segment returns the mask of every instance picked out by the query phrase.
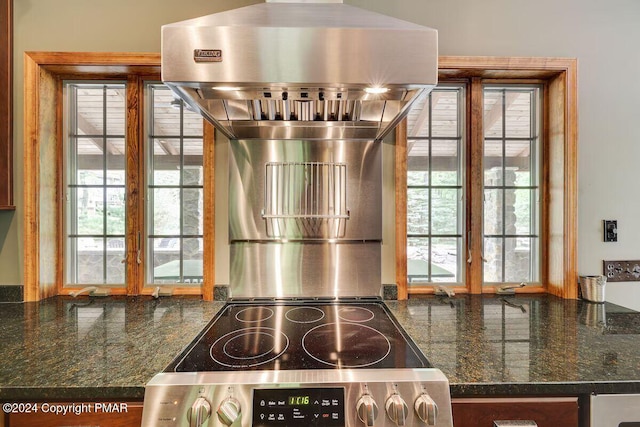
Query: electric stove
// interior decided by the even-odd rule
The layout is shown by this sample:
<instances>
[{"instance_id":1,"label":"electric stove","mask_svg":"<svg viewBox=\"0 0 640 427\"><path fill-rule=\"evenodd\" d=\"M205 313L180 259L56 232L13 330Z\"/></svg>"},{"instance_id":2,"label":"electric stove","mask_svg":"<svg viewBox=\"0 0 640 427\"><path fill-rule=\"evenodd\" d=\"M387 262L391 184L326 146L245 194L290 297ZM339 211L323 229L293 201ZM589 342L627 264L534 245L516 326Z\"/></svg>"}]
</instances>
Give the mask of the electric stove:
<instances>
[{"instance_id":1,"label":"electric stove","mask_svg":"<svg viewBox=\"0 0 640 427\"><path fill-rule=\"evenodd\" d=\"M218 314L169 366L146 386L143 426L225 426L250 427L321 426L325 427L416 425L452 427L449 387L446 377L433 367L381 301L374 299L324 301L313 300L229 302Z\"/></svg>"}]
</instances>

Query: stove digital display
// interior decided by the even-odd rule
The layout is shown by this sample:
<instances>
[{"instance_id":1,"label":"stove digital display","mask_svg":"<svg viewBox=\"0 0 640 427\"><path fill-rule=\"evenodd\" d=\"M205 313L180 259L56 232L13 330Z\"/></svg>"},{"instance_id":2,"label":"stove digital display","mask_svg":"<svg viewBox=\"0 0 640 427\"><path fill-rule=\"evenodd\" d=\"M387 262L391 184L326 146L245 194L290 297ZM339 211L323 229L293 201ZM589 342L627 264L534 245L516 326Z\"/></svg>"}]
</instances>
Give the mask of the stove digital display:
<instances>
[{"instance_id":1,"label":"stove digital display","mask_svg":"<svg viewBox=\"0 0 640 427\"><path fill-rule=\"evenodd\" d=\"M288 401L290 406L301 405L308 405L310 402L310 396L306 395L308 396L290 396L288 397Z\"/></svg>"},{"instance_id":2,"label":"stove digital display","mask_svg":"<svg viewBox=\"0 0 640 427\"><path fill-rule=\"evenodd\" d=\"M344 388L300 388L296 389L254 389L252 427L308 426L337 427L344 427L345 420Z\"/></svg>"}]
</instances>

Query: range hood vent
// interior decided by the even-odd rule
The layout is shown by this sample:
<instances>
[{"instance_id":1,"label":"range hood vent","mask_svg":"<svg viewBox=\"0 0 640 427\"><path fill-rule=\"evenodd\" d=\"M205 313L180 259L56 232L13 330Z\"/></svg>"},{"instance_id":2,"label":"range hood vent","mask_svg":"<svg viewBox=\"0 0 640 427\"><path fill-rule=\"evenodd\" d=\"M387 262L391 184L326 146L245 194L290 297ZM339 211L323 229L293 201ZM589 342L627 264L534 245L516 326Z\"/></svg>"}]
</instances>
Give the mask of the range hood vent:
<instances>
[{"instance_id":1,"label":"range hood vent","mask_svg":"<svg viewBox=\"0 0 640 427\"><path fill-rule=\"evenodd\" d=\"M192 108L200 113L231 139L351 139L380 140L406 115L411 105L421 94L427 93L437 84L437 34L435 30L329 0L324 2L269 2L162 26L162 80Z\"/></svg>"}]
</instances>

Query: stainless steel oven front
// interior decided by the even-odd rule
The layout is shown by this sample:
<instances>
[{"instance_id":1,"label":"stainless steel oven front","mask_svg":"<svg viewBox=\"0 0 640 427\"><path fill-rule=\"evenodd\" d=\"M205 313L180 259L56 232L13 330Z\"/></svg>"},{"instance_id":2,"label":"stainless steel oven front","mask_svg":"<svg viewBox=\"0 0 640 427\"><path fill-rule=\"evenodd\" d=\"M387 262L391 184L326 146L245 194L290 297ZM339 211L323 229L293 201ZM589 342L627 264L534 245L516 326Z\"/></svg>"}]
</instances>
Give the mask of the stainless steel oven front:
<instances>
[{"instance_id":1,"label":"stainless steel oven front","mask_svg":"<svg viewBox=\"0 0 640 427\"><path fill-rule=\"evenodd\" d=\"M453 427L448 382L438 369L369 369L230 372L168 373L159 374L147 385L142 427L194 426L279 427L352 427L375 426L384 427L405 426L430 426Z\"/></svg>"}]
</instances>

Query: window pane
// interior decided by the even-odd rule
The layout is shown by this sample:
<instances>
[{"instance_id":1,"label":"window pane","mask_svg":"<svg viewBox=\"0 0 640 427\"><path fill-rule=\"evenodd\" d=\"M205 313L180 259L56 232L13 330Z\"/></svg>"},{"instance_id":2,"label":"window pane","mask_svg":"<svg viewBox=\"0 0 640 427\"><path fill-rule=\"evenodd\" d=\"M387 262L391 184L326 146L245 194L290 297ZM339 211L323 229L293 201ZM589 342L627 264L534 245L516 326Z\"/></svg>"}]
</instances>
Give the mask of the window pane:
<instances>
[{"instance_id":1,"label":"window pane","mask_svg":"<svg viewBox=\"0 0 640 427\"><path fill-rule=\"evenodd\" d=\"M484 133L485 137L502 137L503 122L502 120L503 114L503 96L502 91L486 90L484 92Z\"/></svg>"},{"instance_id":2,"label":"window pane","mask_svg":"<svg viewBox=\"0 0 640 427\"><path fill-rule=\"evenodd\" d=\"M527 282L532 281L531 262L531 239L527 238L506 238L504 243L505 247L505 282Z\"/></svg>"},{"instance_id":3,"label":"window pane","mask_svg":"<svg viewBox=\"0 0 640 427\"><path fill-rule=\"evenodd\" d=\"M484 275L483 279L485 283L503 282L503 277L502 269L503 263L503 242L502 238L484 238L484 245Z\"/></svg>"},{"instance_id":4,"label":"window pane","mask_svg":"<svg viewBox=\"0 0 640 427\"><path fill-rule=\"evenodd\" d=\"M181 117L182 101L176 99L172 92L167 88L161 86L157 89L153 88L153 95L152 99L153 105L153 123L151 136L179 136L181 127Z\"/></svg>"},{"instance_id":5,"label":"window pane","mask_svg":"<svg viewBox=\"0 0 640 427\"><path fill-rule=\"evenodd\" d=\"M415 101L407 117L407 129L409 137L429 137L429 114L430 112L429 107L430 97L428 93L427 95L423 95Z\"/></svg>"},{"instance_id":6,"label":"window pane","mask_svg":"<svg viewBox=\"0 0 640 427\"><path fill-rule=\"evenodd\" d=\"M202 139L185 139L184 144L183 185L196 185L203 186L203 171L202 167L203 163L203 143Z\"/></svg>"},{"instance_id":7,"label":"window pane","mask_svg":"<svg viewBox=\"0 0 640 427\"><path fill-rule=\"evenodd\" d=\"M106 225L107 227L106 234L111 235L125 235L125 188L107 188L107 210Z\"/></svg>"},{"instance_id":8,"label":"window pane","mask_svg":"<svg viewBox=\"0 0 640 427\"><path fill-rule=\"evenodd\" d=\"M496 141L486 140L484 147L484 186L503 186L503 175L504 171L503 168L502 141Z\"/></svg>"},{"instance_id":9,"label":"window pane","mask_svg":"<svg viewBox=\"0 0 640 427\"><path fill-rule=\"evenodd\" d=\"M435 89L431 94L432 116L432 130L431 135L435 137L455 137L459 136L458 91L440 90Z\"/></svg>"},{"instance_id":10,"label":"window pane","mask_svg":"<svg viewBox=\"0 0 640 427\"><path fill-rule=\"evenodd\" d=\"M198 113L190 111L183 107L184 121L184 135L193 136L203 136L203 117Z\"/></svg>"},{"instance_id":11,"label":"window pane","mask_svg":"<svg viewBox=\"0 0 640 427\"><path fill-rule=\"evenodd\" d=\"M180 194L180 189L172 189L158 188L153 190L153 234L158 235L180 235L180 225L181 211L175 207L181 207Z\"/></svg>"},{"instance_id":12,"label":"window pane","mask_svg":"<svg viewBox=\"0 0 640 427\"><path fill-rule=\"evenodd\" d=\"M70 158L70 162L76 170L75 174L71 173L70 177L78 177L76 182L70 181L69 184L88 185L104 185L104 156L102 150L102 138L78 138L73 141L75 144L77 155L75 158Z\"/></svg>"},{"instance_id":13,"label":"window pane","mask_svg":"<svg viewBox=\"0 0 640 427\"><path fill-rule=\"evenodd\" d=\"M431 150L432 161L431 166L432 172L431 177L433 185L461 185L460 162L458 147L458 141L433 140Z\"/></svg>"},{"instance_id":14,"label":"window pane","mask_svg":"<svg viewBox=\"0 0 640 427\"><path fill-rule=\"evenodd\" d=\"M126 95L125 86L120 87L114 87L106 89L107 109L107 125L106 134L112 136L125 136L125 117Z\"/></svg>"},{"instance_id":15,"label":"window pane","mask_svg":"<svg viewBox=\"0 0 640 427\"><path fill-rule=\"evenodd\" d=\"M528 138L532 136L531 116L532 102L532 94L530 90L521 92L510 90L505 93L505 135L508 137L519 137Z\"/></svg>"},{"instance_id":16,"label":"window pane","mask_svg":"<svg viewBox=\"0 0 640 427\"><path fill-rule=\"evenodd\" d=\"M203 252L202 239L187 239L189 238L183 240L183 283L189 283L198 284L202 282L203 274Z\"/></svg>"},{"instance_id":17,"label":"window pane","mask_svg":"<svg viewBox=\"0 0 640 427\"><path fill-rule=\"evenodd\" d=\"M125 274L126 264L122 262L125 258L125 240L123 236L118 238L107 238L107 276L106 283L113 284L117 284L124 283L125 279Z\"/></svg>"},{"instance_id":18,"label":"window pane","mask_svg":"<svg viewBox=\"0 0 640 427\"><path fill-rule=\"evenodd\" d=\"M532 228L532 209L536 208L535 200L533 198L535 195L534 190L524 189L520 189L516 190L512 190L515 198L513 206L508 207L513 210L515 225L515 234L522 235L528 235L535 234L536 230Z\"/></svg>"},{"instance_id":19,"label":"window pane","mask_svg":"<svg viewBox=\"0 0 640 427\"><path fill-rule=\"evenodd\" d=\"M407 191L407 232L410 234L429 234L429 189L415 189L409 188Z\"/></svg>"},{"instance_id":20,"label":"window pane","mask_svg":"<svg viewBox=\"0 0 640 427\"><path fill-rule=\"evenodd\" d=\"M76 85L76 97L75 102L77 117L72 117L75 121L75 135L104 135L104 90L103 86Z\"/></svg>"},{"instance_id":21,"label":"window pane","mask_svg":"<svg viewBox=\"0 0 640 427\"><path fill-rule=\"evenodd\" d=\"M156 284L169 283L178 283L180 279L180 238L156 238L151 240L152 248L152 259L151 282Z\"/></svg>"},{"instance_id":22,"label":"window pane","mask_svg":"<svg viewBox=\"0 0 640 427\"><path fill-rule=\"evenodd\" d=\"M491 190L485 190L484 194L484 235L501 235L504 233L503 224L503 190L489 189Z\"/></svg>"},{"instance_id":23,"label":"window pane","mask_svg":"<svg viewBox=\"0 0 640 427\"><path fill-rule=\"evenodd\" d=\"M107 172L107 185L123 185L125 181L126 156L125 147L125 141L123 137L118 139L107 139L107 160L106 164Z\"/></svg>"},{"instance_id":24,"label":"window pane","mask_svg":"<svg viewBox=\"0 0 640 427\"><path fill-rule=\"evenodd\" d=\"M95 239L92 246L85 247L79 246L76 256L76 266L77 270L76 283L87 284L105 284L104 271L104 239Z\"/></svg>"},{"instance_id":25,"label":"window pane","mask_svg":"<svg viewBox=\"0 0 640 427\"><path fill-rule=\"evenodd\" d=\"M98 188L94 187L82 187L75 190L76 197L76 201L75 205L78 209L74 212L69 212L70 215L75 215L77 222L77 234L82 235L102 235L104 231L104 190L102 187Z\"/></svg>"},{"instance_id":26,"label":"window pane","mask_svg":"<svg viewBox=\"0 0 640 427\"><path fill-rule=\"evenodd\" d=\"M203 219L204 215L203 204L203 189L183 189L183 201L182 206L184 222L183 227L183 233L186 235L203 235Z\"/></svg>"},{"instance_id":27,"label":"window pane","mask_svg":"<svg viewBox=\"0 0 640 427\"><path fill-rule=\"evenodd\" d=\"M429 248L429 238L419 238L409 237L407 240L407 265L408 283L417 282L426 282L430 281L429 270L430 257Z\"/></svg>"},{"instance_id":28,"label":"window pane","mask_svg":"<svg viewBox=\"0 0 640 427\"><path fill-rule=\"evenodd\" d=\"M181 152L180 139L155 139L153 143L153 164L152 185L180 185Z\"/></svg>"},{"instance_id":29,"label":"window pane","mask_svg":"<svg viewBox=\"0 0 640 427\"><path fill-rule=\"evenodd\" d=\"M459 259L461 243L461 238L432 238L432 244L431 269L432 281L437 282L457 282L461 279L457 277L458 265L457 259Z\"/></svg>"},{"instance_id":30,"label":"window pane","mask_svg":"<svg viewBox=\"0 0 640 427\"><path fill-rule=\"evenodd\" d=\"M429 169L429 158L430 142L427 140L412 140L408 142L408 156L407 160L408 164L408 185L429 185L430 182L429 177L430 176Z\"/></svg>"},{"instance_id":31,"label":"window pane","mask_svg":"<svg viewBox=\"0 0 640 427\"><path fill-rule=\"evenodd\" d=\"M505 140L505 147L506 165L508 170L528 171L530 170L531 154L531 140Z\"/></svg>"},{"instance_id":32,"label":"window pane","mask_svg":"<svg viewBox=\"0 0 640 427\"><path fill-rule=\"evenodd\" d=\"M459 234L460 230L458 229L459 219L459 205L460 199L459 194L460 190L456 189L450 189L434 188L432 191L432 228L431 232L433 235L454 234Z\"/></svg>"}]
</instances>

